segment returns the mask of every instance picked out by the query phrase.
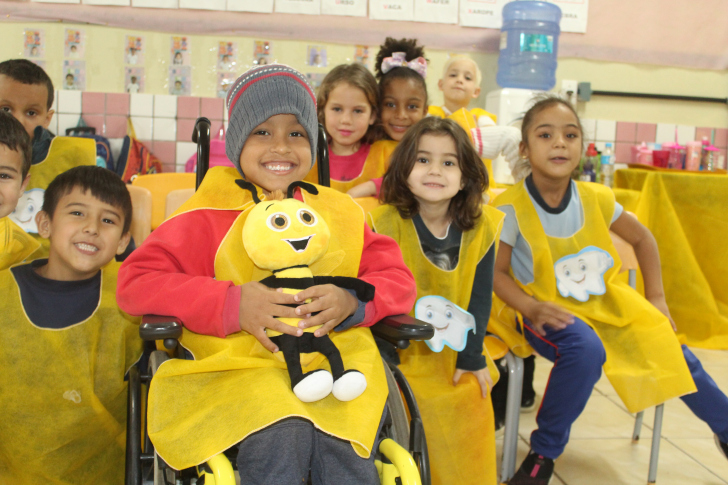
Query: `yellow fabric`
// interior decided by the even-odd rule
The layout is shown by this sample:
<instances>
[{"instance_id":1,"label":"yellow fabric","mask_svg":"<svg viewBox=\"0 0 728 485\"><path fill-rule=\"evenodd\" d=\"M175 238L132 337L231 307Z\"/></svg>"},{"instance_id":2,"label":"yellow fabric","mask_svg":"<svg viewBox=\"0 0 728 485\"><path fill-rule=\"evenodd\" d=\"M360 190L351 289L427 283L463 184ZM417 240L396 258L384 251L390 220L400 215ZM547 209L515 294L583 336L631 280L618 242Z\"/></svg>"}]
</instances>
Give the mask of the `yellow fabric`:
<instances>
[{"instance_id":1,"label":"yellow fabric","mask_svg":"<svg viewBox=\"0 0 728 485\"><path fill-rule=\"evenodd\" d=\"M728 253L724 248L728 235L728 221L725 212L728 207L728 176L713 174L693 174L629 169L616 171L617 200L633 213L652 233L657 241L660 251L663 282L667 301L680 336L690 345L714 349L728 349L728 285L725 280L728 273Z\"/></svg>"},{"instance_id":2,"label":"yellow fabric","mask_svg":"<svg viewBox=\"0 0 728 485\"><path fill-rule=\"evenodd\" d=\"M40 243L7 217L0 218L0 270L4 270L17 263L20 263L32 254L40 247Z\"/></svg>"},{"instance_id":3,"label":"yellow fabric","mask_svg":"<svg viewBox=\"0 0 728 485\"><path fill-rule=\"evenodd\" d=\"M293 393L283 357L269 352L252 336L241 331L224 339L196 334L185 329L180 343L195 356L195 361L171 360L162 365L150 389L148 420L151 438L159 454L174 468L184 468L196 465L242 440L250 434L287 417L297 416L309 419L316 427L329 434L350 441L358 455L369 457L387 396L387 386L380 355L369 330L365 328L353 328L342 332L331 332L330 337L341 353L346 369L357 369L367 377L367 388L363 395L350 402L341 402L330 396L315 403L302 403ZM241 212L218 249L214 266L217 280L231 280L237 285L262 279L272 274L254 266L243 247L242 228L252 205L250 193L233 183L240 176L233 167L215 167L208 172L198 192L180 208L179 213L204 208L237 208ZM350 197L328 188L318 186L319 196L303 192L304 201L319 213L333 230L326 256L312 265L313 274L357 277L363 246L364 214ZM303 354L304 372L317 368L330 369L328 362L321 354Z\"/></svg>"},{"instance_id":4,"label":"yellow fabric","mask_svg":"<svg viewBox=\"0 0 728 485\"><path fill-rule=\"evenodd\" d=\"M391 155L398 144L398 142L390 140L381 140L372 144L369 153L359 176L350 181L341 181L333 179L330 180L330 187L341 192L345 193L352 188L362 183L369 181L373 179L382 177L388 168ZM318 184L318 172L315 166L304 179L309 182Z\"/></svg>"},{"instance_id":5,"label":"yellow fabric","mask_svg":"<svg viewBox=\"0 0 728 485\"><path fill-rule=\"evenodd\" d=\"M32 324L24 312L17 285L10 271L0 272L2 330L0 337L0 395L5 419L0 421L0 484L119 484L124 480L127 385L123 379L126 372L141 355L142 343L138 336L139 319L125 314L117 308L115 296L118 263L111 263L102 270L102 282L99 307L89 319L62 330L43 329Z\"/></svg>"},{"instance_id":6,"label":"yellow fabric","mask_svg":"<svg viewBox=\"0 0 728 485\"><path fill-rule=\"evenodd\" d=\"M448 347L437 353L431 351L424 342L413 342L408 349L399 352L401 359L400 367L413 389L422 415L431 463L433 484L496 484L496 459L493 411L490 393L486 399L482 399L480 386L472 375L466 374L456 387L452 383L458 353ZM405 263L413 272L417 285L417 299L429 295L439 295L464 308L468 308L476 266L496 241L504 215L490 206L483 206L483 215L474 229L463 233L462 237L459 263L453 271L443 271L430 262L422 251L413 222L401 218L393 206L385 205L371 212L368 217L370 224L377 233L388 235L397 241L402 251ZM497 382L498 372L484 345L484 351L491 376Z\"/></svg>"},{"instance_id":7,"label":"yellow fabric","mask_svg":"<svg viewBox=\"0 0 728 485\"><path fill-rule=\"evenodd\" d=\"M31 177L23 197L29 196L31 191L38 189L45 190L52 180L58 175L76 166L96 164L96 145L94 139L78 137L65 137L57 136L52 139L47 156L42 162L31 166L29 173ZM31 259L47 258L49 251L50 241L37 235L37 229L34 224L32 229L23 224L18 223L21 227L34 237L41 245L33 255ZM40 204L34 204L34 210L21 215L24 220L34 218L36 213L41 210ZM17 212L9 217L18 222Z\"/></svg>"},{"instance_id":8,"label":"yellow fabric","mask_svg":"<svg viewBox=\"0 0 728 485\"><path fill-rule=\"evenodd\" d=\"M614 194L608 187L589 183L577 183L584 214L584 225L575 235L565 238L554 238L546 235L522 181L498 197L498 206L511 205L516 213L521 234L532 250L534 265L533 272L538 280L524 287L540 301L553 301L590 325L602 340L607 356L604 371L629 411L634 413L676 397L696 391L677 338L667 318L638 293L617 277L622 264L608 232L614 209ZM583 303L572 297L564 297L557 289L554 263L561 258L572 255L589 246L593 246L609 253L615 263L603 275L606 291L603 295L589 295L588 300Z\"/></svg>"},{"instance_id":9,"label":"yellow fabric","mask_svg":"<svg viewBox=\"0 0 728 485\"><path fill-rule=\"evenodd\" d=\"M446 115L444 109L438 106L429 106L427 115L450 119L454 121L464 129L468 136L472 140L472 135L470 130L478 127L478 120L480 116L488 116L495 122L497 116L479 108L474 108L470 110L463 108L449 115ZM482 159L488 174L490 184L494 184L493 175L492 160L484 158ZM486 192L490 200L494 199L494 195L489 187Z\"/></svg>"}]
</instances>

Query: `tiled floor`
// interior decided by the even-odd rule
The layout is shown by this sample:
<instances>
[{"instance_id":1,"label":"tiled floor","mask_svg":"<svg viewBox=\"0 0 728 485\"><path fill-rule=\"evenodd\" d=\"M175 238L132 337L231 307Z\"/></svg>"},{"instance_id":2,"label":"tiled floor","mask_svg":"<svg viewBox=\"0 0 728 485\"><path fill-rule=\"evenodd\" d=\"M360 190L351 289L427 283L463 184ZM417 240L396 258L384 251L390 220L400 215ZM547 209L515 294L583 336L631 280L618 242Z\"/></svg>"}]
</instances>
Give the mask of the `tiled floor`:
<instances>
[{"instance_id":1,"label":"tiled floor","mask_svg":"<svg viewBox=\"0 0 728 485\"><path fill-rule=\"evenodd\" d=\"M640 440L634 444L631 439L635 419L626 409L607 379L603 376L597 385L584 411L572 428L570 441L563 455L555 463L555 474L550 485L621 485L646 484L648 471L652 432L653 410L646 411ZM679 398L665 404L657 481L658 485L728 485L728 462L715 447L712 433L707 425L694 416ZM728 352L691 348L723 391L728 393ZM528 438L535 427L536 412L520 414L517 467L529 451ZM552 363L537 357L534 386L540 397L547 382ZM498 462L500 463L502 440L498 440Z\"/></svg>"}]
</instances>

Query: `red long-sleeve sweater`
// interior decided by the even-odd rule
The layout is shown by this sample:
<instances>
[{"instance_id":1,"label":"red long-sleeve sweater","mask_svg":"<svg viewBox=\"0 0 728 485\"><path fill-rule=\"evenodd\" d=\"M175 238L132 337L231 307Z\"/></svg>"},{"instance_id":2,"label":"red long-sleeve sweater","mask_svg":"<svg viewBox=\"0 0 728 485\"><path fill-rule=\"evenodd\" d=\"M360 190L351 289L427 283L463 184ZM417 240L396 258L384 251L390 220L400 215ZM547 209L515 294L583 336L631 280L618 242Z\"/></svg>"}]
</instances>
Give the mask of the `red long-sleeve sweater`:
<instances>
[{"instance_id":1,"label":"red long-sleeve sweater","mask_svg":"<svg viewBox=\"0 0 728 485\"><path fill-rule=\"evenodd\" d=\"M214 278L214 261L218 247L238 215L239 211L204 209L181 214L159 226L126 260L119 271L117 291L117 301L120 308L132 315L153 314L179 317L187 328L197 333L222 337L240 330L238 319L239 305L248 303L240 301L240 288L229 281L219 281ZM364 225L364 241L358 277L376 287L374 300L366 304L365 319L359 326L370 326L386 316L409 313L417 296L413 275L405 265L397 243L387 236L374 233Z\"/></svg>"}]
</instances>

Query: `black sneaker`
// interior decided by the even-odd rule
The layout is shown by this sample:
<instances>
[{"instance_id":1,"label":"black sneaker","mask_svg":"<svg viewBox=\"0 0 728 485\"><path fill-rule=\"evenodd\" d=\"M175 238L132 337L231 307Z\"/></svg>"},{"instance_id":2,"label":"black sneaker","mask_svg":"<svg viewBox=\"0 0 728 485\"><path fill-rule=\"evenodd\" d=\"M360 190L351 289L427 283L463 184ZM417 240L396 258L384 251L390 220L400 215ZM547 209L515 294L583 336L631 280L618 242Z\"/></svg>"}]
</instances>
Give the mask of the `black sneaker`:
<instances>
[{"instance_id":1,"label":"black sneaker","mask_svg":"<svg viewBox=\"0 0 728 485\"><path fill-rule=\"evenodd\" d=\"M714 435L715 442L718 448L726 459L728 459L728 443L722 442L719 438L717 434Z\"/></svg>"},{"instance_id":2,"label":"black sneaker","mask_svg":"<svg viewBox=\"0 0 728 485\"><path fill-rule=\"evenodd\" d=\"M508 483L510 485L548 485L553 474L554 465L554 461L541 455L531 452L524 460L519 469L514 476Z\"/></svg>"},{"instance_id":3,"label":"black sneaker","mask_svg":"<svg viewBox=\"0 0 728 485\"><path fill-rule=\"evenodd\" d=\"M501 438L504 436L505 428L505 418L503 418L496 416L494 420L495 428L495 437L497 438Z\"/></svg>"},{"instance_id":4,"label":"black sneaker","mask_svg":"<svg viewBox=\"0 0 728 485\"><path fill-rule=\"evenodd\" d=\"M534 395L522 399L521 403L520 412L524 413L533 412L536 408L536 396Z\"/></svg>"}]
</instances>

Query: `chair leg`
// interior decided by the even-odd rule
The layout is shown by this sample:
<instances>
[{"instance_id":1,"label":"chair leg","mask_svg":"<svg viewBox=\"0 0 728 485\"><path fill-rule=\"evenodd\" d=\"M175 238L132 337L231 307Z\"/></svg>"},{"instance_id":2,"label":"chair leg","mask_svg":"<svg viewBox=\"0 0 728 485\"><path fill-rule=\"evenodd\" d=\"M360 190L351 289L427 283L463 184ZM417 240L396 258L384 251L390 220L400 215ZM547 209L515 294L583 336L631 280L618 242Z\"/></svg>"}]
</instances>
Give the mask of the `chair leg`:
<instances>
[{"instance_id":1,"label":"chair leg","mask_svg":"<svg viewBox=\"0 0 728 485\"><path fill-rule=\"evenodd\" d=\"M636 414L634 429L632 438L633 442L637 442L639 440L640 436L641 428L643 423L643 419L644 411L641 411Z\"/></svg>"},{"instance_id":2,"label":"chair leg","mask_svg":"<svg viewBox=\"0 0 728 485\"><path fill-rule=\"evenodd\" d=\"M659 455L662 423L664 411L664 404L661 404L655 407L655 414L653 432L651 451L649 470L648 479L648 483L655 483L656 479Z\"/></svg>"},{"instance_id":3,"label":"chair leg","mask_svg":"<svg viewBox=\"0 0 728 485\"><path fill-rule=\"evenodd\" d=\"M509 379L507 393L507 398L502 462L501 465L501 482L505 482L514 476L515 472L521 397L522 392L524 367L523 360L509 351L505 356L508 369Z\"/></svg>"}]
</instances>

